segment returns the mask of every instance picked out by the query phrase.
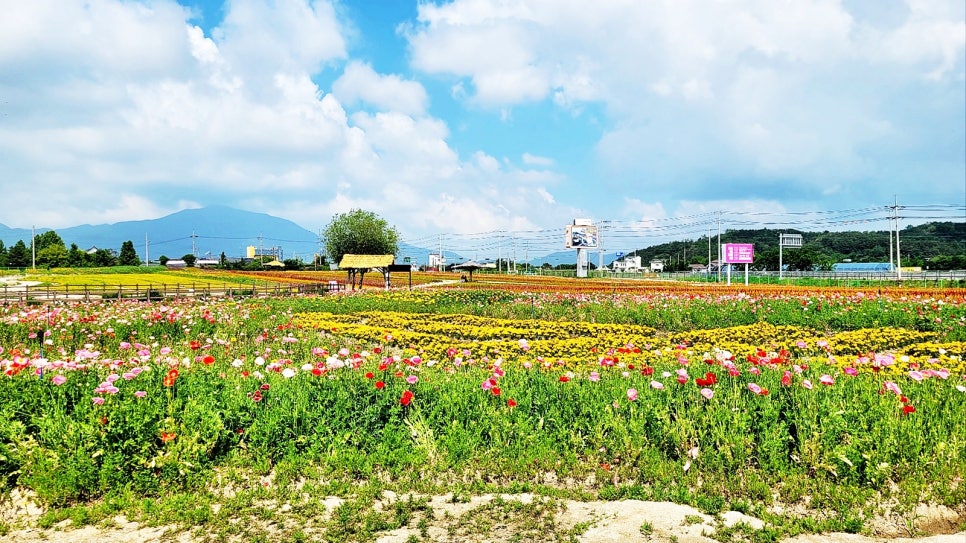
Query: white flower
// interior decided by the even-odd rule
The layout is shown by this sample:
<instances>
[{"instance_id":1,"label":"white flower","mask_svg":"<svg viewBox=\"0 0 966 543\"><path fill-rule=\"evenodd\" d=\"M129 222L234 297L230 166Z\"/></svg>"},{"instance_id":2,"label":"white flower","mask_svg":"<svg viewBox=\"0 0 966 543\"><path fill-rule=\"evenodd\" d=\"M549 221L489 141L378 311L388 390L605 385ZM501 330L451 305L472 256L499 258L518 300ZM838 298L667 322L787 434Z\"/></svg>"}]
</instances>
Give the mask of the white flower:
<instances>
[{"instance_id":1,"label":"white flower","mask_svg":"<svg viewBox=\"0 0 966 543\"><path fill-rule=\"evenodd\" d=\"M296 372L293 368L286 368L281 372L283 377L287 378L291 378L295 376Z\"/></svg>"}]
</instances>

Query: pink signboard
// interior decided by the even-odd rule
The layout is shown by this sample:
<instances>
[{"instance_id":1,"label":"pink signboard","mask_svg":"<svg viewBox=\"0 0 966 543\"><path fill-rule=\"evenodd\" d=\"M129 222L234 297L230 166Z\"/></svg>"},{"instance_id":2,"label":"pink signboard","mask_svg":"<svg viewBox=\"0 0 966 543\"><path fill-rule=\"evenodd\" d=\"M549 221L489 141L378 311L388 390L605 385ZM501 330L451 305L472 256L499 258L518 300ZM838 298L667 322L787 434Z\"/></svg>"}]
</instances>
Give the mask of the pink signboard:
<instances>
[{"instance_id":1,"label":"pink signboard","mask_svg":"<svg viewBox=\"0 0 966 543\"><path fill-rule=\"evenodd\" d=\"M753 263L754 259L754 251L753 244L740 244L732 243L723 245L724 251L724 262L731 264L746 264Z\"/></svg>"}]
</instances>

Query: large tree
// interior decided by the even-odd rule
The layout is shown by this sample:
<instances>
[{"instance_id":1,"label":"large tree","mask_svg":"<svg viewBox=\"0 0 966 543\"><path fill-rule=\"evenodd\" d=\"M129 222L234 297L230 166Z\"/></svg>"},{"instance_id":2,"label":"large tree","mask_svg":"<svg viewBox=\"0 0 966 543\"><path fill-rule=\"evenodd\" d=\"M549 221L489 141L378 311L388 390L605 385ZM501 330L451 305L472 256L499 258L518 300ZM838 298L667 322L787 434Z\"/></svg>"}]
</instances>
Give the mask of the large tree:
<instances>
[{"instance_id":1,"label":"large tree","mask_svg":"<svg viewBox=\"0 0 966 543\"><path fill-rule=\"evenodd\" d=\"M9 249L7 256L7 266L11 268L25 268L31 266L32 260L32 255L26 244L21 240L17 240L19 241Z\"/></svg>"},{"instance_id":2,"label":"large tree","mask_svg":"<svg viewBox=\"0 0 966 543\"><path fill-rule=\"evenodd\" d=\"M123 242L121 248L118 260L119 265L124 266L139 266L141 262L134 247L133 241L128 240L128 241Z\"/></svg>"},{"instance_id":3,"label":"large tree","mask_svg":"<svg viewBox=\"0 0 966 543\"><path fill-rule=\"evenodd\" d=\"M35 248L38 253L44 249L53 246L57 246L63 248L65 253L67 248L62 238L53 230L49 230L40 234L35 237Z\"/></svg>"},{"instance_id":4,"label":"large tree","mask_svg":"<svg viewBox=\"0 0 966 543\"><path fill-rule=\"evenodd\" d=\"M386 221L372 212L356 209L349 212L335 215L324 231L326 252L336 264L347 254L380 255L396 254L398 250L398 241L399 235L395 227L390 227Z\"/></svg>"}]
</instances>

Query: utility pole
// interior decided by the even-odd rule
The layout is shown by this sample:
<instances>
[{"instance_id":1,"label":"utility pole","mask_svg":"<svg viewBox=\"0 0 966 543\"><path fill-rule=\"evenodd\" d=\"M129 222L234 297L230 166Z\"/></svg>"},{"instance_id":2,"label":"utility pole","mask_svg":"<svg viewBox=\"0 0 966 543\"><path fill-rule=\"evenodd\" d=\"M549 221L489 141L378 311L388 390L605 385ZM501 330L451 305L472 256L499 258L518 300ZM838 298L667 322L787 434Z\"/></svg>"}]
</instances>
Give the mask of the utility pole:
<instances>
[{"instance_id":1,"label":"utility pole","mask_svg":"<svg viewBox=\"0 0 966 543\"><path fill-rule=\"evenodd\" d=\"M145 265L148 265L150 263L149 254L149 245L148 234L146 231L145 236Z\"/></svg>"},{"instance_id":2,"label":"utility pole","mask_svg":"<svg viewBox=\"0 0 966 543\"><path fill-rule=\"evenodd\" d=\"M718 271L716 279L717 282L720 282L721 268L721 240L720 209L717 213L717 226L718 230L717 237L718 235L717 247L718 267Z\"/></svg>"},{"instance_id":3,"label":"utility pole","mask_svg":"<svg viewBox=\"0 0 966 543\"><path fill-rule=\"evenodd\" d=\"M899 208L897 199L897 195L895 198L895 215L896 237L895 236L896 254L897 278L900 282L902 278L901 257L899 235L899 216L898 212Z\"/></svg>"},{"instance_id":4,"label":"utility pole","mask_svg":"<svg viewBox=\"0 0 966 543\"><path fill-rule=\"evenodd\" d=\"M32 225L31 252L32 250L32 269L35 270L36 268L36 243L35 226Z\"/></svg>"},{"instance_id":5,"label":"utility pole","mask_svg":"<svg viewBox=\"0 0 966 543\"><path fill-rule=\"evenodd\" d=\"M708 262L707 269L709 274L710 274L711 266L711 227L709 223L708 230Z\"/></svg>"}]
</instances>

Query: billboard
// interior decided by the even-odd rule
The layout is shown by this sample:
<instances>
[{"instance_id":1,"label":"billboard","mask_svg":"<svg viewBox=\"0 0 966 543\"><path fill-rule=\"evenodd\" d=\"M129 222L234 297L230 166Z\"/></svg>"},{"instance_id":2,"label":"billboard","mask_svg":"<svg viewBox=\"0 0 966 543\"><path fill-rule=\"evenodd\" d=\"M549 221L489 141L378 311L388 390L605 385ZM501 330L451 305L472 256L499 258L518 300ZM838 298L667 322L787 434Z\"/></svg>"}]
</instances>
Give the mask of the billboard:
<instances>
[{"instance_id":1,"label":"billboard","mask_svg":"<svg viewBox=\"0 0 966 543\"><path fill-rule=\"evenodd\" d=\"M724 254L723 262L730 264L749 264L754 262L754 251L753 244L730 243L730 244L723 244Z\"/></svg>"},{"instance_id":2,"label":"billboard","mask_svg":"<svg viewBox=\"0 0 966 543\"><path fill-rule=\"evenodd\" d=\"M594 225L571 225L567 227L566 236L565 247L569 249L598 248L598 227Z\"/></svg>"}]
</instances>

